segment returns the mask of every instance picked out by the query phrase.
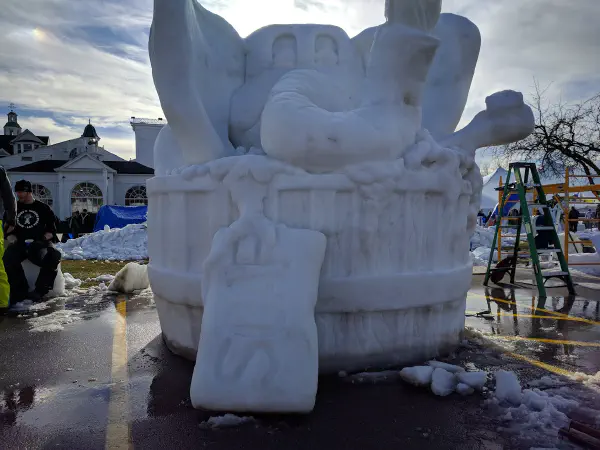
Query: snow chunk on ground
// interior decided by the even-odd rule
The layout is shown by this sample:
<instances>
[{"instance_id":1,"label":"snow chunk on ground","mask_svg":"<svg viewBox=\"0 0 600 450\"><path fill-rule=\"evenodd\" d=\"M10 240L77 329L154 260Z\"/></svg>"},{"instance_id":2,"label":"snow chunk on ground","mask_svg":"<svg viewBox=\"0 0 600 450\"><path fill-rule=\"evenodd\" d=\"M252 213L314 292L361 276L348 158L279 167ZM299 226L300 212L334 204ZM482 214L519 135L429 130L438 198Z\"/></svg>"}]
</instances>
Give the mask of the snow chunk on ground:
<instances>
[{"instance_id":1,"label":"snow chunk on ground","mask_svg":"<svg viewBox=\"0 0 600 450\"><path fill-rule=\"evenodd\" d=\"M369 383L376 384L382 382L397 381L400 375L397 371L383 371L381 372L365 372L354 374L344 378L348 381L354 384L364 384Z\"/></svg>"},{"instance_id":2,"label":"snow chunk on ground","mask_svg":"<svg viewBox=\"0 0 600 450\"><path fill-rule=\"evenodd\" d=\"M27 320L27 322L31 327L30 332L55 332L64 330L64 325L72 323L81 319L79 316L79 312L71 310L59 310L61 311L56 311L50 314L39 317L35 317Z\"/></svg>"},{"instance_id":3,"label":"snow chunk on ground","mask_svg":"<svg viewBox=\"0 0 600 450\"><path fill-rule=\"evenodd\" d=\"M95 281L99 282L110 283L115 279L115 275L109 274L104 274L92 279L87 280L90 281Z\"/></svg>"},{"instance_id":4,"label":"snow chunk on ground","mask_svg":"<svg viewBox=\"0 0 600 450\"><path fill-rule=\"evenodd\" d=\"M456 388L456 392L463 396L470 395L474 393L474 389L468 385L467 385L463 383L459 383Z\"/></svg>"},{"instance_id":5,"label":"snow chunk on ground","mask_svg":"<svg viewBox=\"0 0 600 450\"><path fill-rule=\"evenodd\" d=\"M56 245L65 260L87 260L92 259L112 261L117 260L143 260L148 258L147 243L147 230L145 224L132 224L120 229L112 229L108 231L99 231L95 233L89 234L77 239L70 240L65 243L60 243Z\"/></svg>"},{"instance_id":6,"label":"snow chunk on ground","mask_svg":"<svg viewBox=\"0 0 600 450\"><path fill-rule=\"evenodd\" d=\"M63 274L65 281L65 289L70 290L78 287L82 284L82 280L77 279L73 277L70 273L65 273Z\"/></svg>"},{"instance_id":7,"label":"snow chunk on ground","mask_svg":"<svg viewBox=\"0 0 600 450\"><path fill-rule=\"evenodd\" d=\"M522 391L520 383L515 373L509 371L501 370L496 373L496 387L495 396L500 402L505 401L516 405L520 405L522 400Z\"/></svg>"},{"instance_id":8,"label":"snow chunk on ground","mask_svg":"<svg viewBox=\"0 0 600 450\"><path fill-rule=\"evenodd\" d=\"M34 303L33 301L29 300L25 300L21 302L15 304L11 306L10 310L16 312L33 312L42 311L48 309L51 305L55 303L56 299L52 299L47 301L43 302Z\"/></svg>"},{"instance_id":9,"label":"snow chunk on ground","mask_svg":"<svg viewBox=\"0 0 600 450\"><path fill-rule=\"evenodd\" d=\"M417 366L413 367L409 367L405 368L400 371L400 377L405 381L413 385L418 386L426 386L430 385L432 381L432 376L435 369L431 366Z\"/></svg>"},{"instance_id":10,"label":"snow chunk on ground","mask_svg":"<svg viewBox=\"0 0 600 450\"><path fill-rule=\"evenodd\" d=\"M432 391L435 395L442 396L447 396L453 393L457 385L456 377L455 374L449 372L441 368L436 368L433 373L432 378L432 382L431 387Z\"/></svg>"},{"instance_id":11,"label":"snow chunk on ground","mask_svg":"<svg viewBox=\"0 0 600 450\"><path fill-rule=\"evenodd\" d=\"M225 414L224 416L212 417L206 421L201 423L201 427L208 428L225 428L236 427L248 423L256 421L253 417L241 417L231 414Z\"/></svg>"},{"instance_id":12,"label":"snow chunk on ground","mask_svg":"<svg viewBox=\"0 0 600 450\"><path fill-rule=\"evenodd\" d=\"M108 287L108 290L121 293L130 294L136 291L141 291L150 287L150 284L148 276L147 266L138 264L134 262L128 264L119 271Z\"/></svg>"},{"instance_id":13,"label":"snow chunk on ground","mask_svg":"<svg viewBox=\"0 0 600 450\"><path fill-rule=\"evenodd\" d=\"M459 382L467 385L477 390L481 391L485 385L487 381L487 372L480 371L482 372L462 372L457 374L458 380Z\"/></svg>"},{"instance_id":14,"label":"snow chunk on ground","mask_svg":"<svg viewBox=\"0 0 600 450\"><path fill-rule=\"evenodd\" d=\"M547 437L554 439L558 436L558 429L569 426L570 418L566 415L580 405L575 400L569 400L559 395L551 396L544 392L535 389L523 391L523 402L520 406L510 407L502 419L513 423L508 429L513 432L517 431L522 435L528 435L531 433L541 433Z\"/></svg>"},{"instance_id":15,"label":"snow chunk on ground","mask_svg":"<svg viewBox=\"0 0 600 450\"><path fill-rule=\"evenodd\" d=\"M452 373L466 372L465 371L465 369L459 366L437 361L429 361L427 364L435 369L440 368Z\"/></svg>"}]
</instances>

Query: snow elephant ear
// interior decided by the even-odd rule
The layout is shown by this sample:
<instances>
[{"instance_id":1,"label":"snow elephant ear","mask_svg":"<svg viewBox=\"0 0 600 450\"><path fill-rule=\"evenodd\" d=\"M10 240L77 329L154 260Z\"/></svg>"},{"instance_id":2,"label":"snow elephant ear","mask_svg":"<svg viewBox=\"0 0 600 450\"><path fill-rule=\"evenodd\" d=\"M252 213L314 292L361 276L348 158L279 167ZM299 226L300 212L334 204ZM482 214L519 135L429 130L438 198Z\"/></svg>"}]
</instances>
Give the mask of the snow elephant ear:
<instances>
[{"instance_id":1,"label":"snow elephant ear","mask_svg":"<svg viewBox=\"0 0 600 450\"><path fill-rule=\"evenodd\" d=\"M243 40L231 25L219 16L208 11L195 0L155 0L153 21L150 32L149 51L153 77L163 111L187 164L200 164L235 153L229 139L229 120L230 102L233 92L244 83L245 49Z\"/></svg>"},{"instance_id":2,"label":"snow elephant ear","mask_svg":"<svg viewBox=\"0 0 600 450\"><path fill-rule=\"evenodd\" d=\"M441 15L435 27L431 33L440 40L440 46L437 51L428 75L423 96L423 126L437 139L451 135L456 129L464 111L479 55L481 44L481 37L477 26L464 17L446 13ZM377 27L373 27L365 30L352 40L363 58L363 63L367 66Z\"/></svg>"}]
</instances>

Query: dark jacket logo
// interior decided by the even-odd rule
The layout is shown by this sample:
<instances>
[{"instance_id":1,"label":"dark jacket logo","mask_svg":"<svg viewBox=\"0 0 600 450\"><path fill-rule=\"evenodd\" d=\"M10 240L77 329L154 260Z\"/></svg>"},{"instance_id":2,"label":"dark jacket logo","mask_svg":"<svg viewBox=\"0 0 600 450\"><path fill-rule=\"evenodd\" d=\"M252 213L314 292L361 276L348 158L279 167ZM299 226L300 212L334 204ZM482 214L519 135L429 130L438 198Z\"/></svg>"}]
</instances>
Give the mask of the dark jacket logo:
<instances>
[{"instance_id":1,"label":"dark jacket logo","mask_svg":"<svg viewBox=\"0 0 600 450\"><path fill-rule=\"evenodd\" d=\"M16 222L18 226L22 228L29 229L33 228L38 225L40 220L39 215L36 211L32 210L25 210L18 213Z\"/></svg>"}]
</instances>

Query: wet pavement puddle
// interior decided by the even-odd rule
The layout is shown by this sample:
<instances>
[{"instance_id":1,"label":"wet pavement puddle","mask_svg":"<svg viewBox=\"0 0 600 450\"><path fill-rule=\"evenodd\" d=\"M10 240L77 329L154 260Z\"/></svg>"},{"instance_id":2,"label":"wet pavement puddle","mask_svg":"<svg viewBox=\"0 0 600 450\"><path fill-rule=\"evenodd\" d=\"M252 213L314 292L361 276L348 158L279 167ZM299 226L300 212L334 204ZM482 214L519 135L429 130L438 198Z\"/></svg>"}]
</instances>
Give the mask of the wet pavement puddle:
<instances>
[{"instance_id":1,"label":"wet pavement puddle","mask_svg":"<svg viewBox=\"0 0 600 450\"><path fill-rule=\"evenodd\" d=\"M544 365L553 365L566 372L580 372L595 374L600 371L600 301L574 296L539 298L518 290L499 288L472 289L467 297L466 326L482 334L485 338L506 348L510 352L527 361Z\"/></svg>"}]
</instances>

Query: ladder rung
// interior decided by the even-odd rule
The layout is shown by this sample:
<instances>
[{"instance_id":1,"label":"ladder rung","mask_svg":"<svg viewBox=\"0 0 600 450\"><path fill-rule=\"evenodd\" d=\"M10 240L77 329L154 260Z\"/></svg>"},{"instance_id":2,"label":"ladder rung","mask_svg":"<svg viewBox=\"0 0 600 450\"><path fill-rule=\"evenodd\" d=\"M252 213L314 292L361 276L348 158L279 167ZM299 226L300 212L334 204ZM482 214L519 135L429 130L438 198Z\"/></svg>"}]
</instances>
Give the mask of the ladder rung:
<instances>
[{"instance_id":1,"label":"ladder rung","mask_svg":"<svg viewBox=\"0 0 600 450\"><path fill-rule=\"evenodd\" d=\"M536 230L540 230L542 231L547 230L551 231L555 229L554 228L553 226L540 226L536 227Z\"/></svg>"},{"instance_id":2,"label":"ladder rung","mask_svg":"<svg viewBox=\"0 0 600 450\"><path fill-rule=\"evenodd\" d=\"M537 251L537 253L542 255L547 254L551 254L562 253L562 250L560 249L541 249Z\"/></svg>"}]
</instances>

